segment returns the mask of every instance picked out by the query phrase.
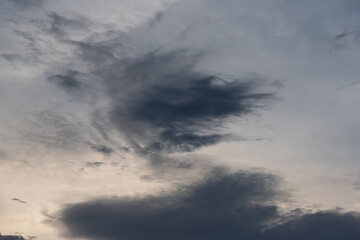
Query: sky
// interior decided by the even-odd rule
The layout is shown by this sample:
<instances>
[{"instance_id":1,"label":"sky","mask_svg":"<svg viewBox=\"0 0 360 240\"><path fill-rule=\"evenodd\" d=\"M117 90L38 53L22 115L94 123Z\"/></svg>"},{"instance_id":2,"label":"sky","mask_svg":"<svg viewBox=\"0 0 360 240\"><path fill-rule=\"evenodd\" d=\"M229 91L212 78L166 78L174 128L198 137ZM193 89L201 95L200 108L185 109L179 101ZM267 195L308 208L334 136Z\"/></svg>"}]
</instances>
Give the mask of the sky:
<instances>
[{"instance_id":1,"label":"sky","mask_svg":"<svg viewBox=\"0 0 360 240\"><path fill-rule=\"evenodd\" d=\"M222 0L71 0L1 0L0 8L0 240L62 240L67 239L90 240L211 240L216 239L279 240L286 239L331 240L360 238L360 126L360 67L360 2L356 0Z\"/></svg>"}]
</instances>

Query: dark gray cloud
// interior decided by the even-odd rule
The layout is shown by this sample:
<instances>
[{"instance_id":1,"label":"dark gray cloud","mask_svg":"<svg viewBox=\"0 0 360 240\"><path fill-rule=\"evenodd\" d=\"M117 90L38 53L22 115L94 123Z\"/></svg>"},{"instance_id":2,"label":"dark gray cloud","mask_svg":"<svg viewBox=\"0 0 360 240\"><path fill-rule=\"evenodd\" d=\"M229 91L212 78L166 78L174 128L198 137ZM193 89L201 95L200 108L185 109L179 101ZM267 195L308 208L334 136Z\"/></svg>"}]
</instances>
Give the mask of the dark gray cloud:
<instances>
[{"instance_id":1,"label":"dark gray cloud","mask_svg":"<svg viewBox=\"0 0 360 240\"><path fill-rule=\"evenodd\" d=\"M76 47L76 52L79 57L88 64L92 66L94 71L96 70L105 74L112 74L121 71L122 66L119 64L119 60L116 55L114 51L117 46L118 48L121 43L119 39L112 39L116 42L114 44L110 41L80 41L65 39L64 42Z\"/></svg>"},{"instance_id":2,"label":"dark gray cloud","mask_svg":"<svg viewBox=\"0 0 360 240\"><path fill-rule=\"evenodd\" d=\"M274 200L278 200L284 195L278 190L279 178L270 174L243 172L231 173L221 170L215 170L202 181L191 186L180 187L174 193L142 198L112 198L100 199L66 206L60 214L60 222L65 225L67 236L91 239L130 239L134 240L151 239L195 239L199 240L224 239L270 240L293 239L327 240L338 239L358 239L360 235L360 217L354 213L341 213L337 211L321 212L302 215L302 211L295 209L284 217L279 214L279 208L274 204ZM280 219L282 223L275 225L270 223Z\"/></svg>"},{"instance_id":3,"label":"dark gray cloud","mask_svg":"<svg viewBox=\"0 0 360 240\"><path fill-rule=\"evenodd\" d=\"M48 76L48 78L47 78L49 81L54 83L67 90L79 89L81 87L82 83L79 81L78 76L80 74L78 71L68 70L66 73L62 74L57 74Z\"/></svg>"},{"instance_id":4,"label":"dark gray cloud","mask_svg":"<svg viewBox=\"0 0 360 240\"><path fill-rule=\"evenodd\" d=\"M158 12L149 23L149 27L152 28L156 26L157 24L163 20L163 17L164 13L162 12Z\"/></svg>"},{"instance_id":5,"label":"dark gray cloud","mask_svg":"<svg viewBox=\"0 0 360 240\"><path fill-rule=\"evenodd\" d=\"M237 238L254 239L262 227L261 224L278 213L276 207L271 205L267 206L260 204L277 194L273 187L277 181L273 175L245 173L229 174L220 170L215 171L202 182L190 187L179 187L178 191L172 194L156 197L150 197L135 199L126 198L102 199L67 206L62 212L60 220L66 226L71 237L82 237L90 239L175 239L230 239Z\"/></svg>"},{"instance_id":6,"label":"dark gray cloud","mask_svg":"<svg viewBox=\"0 0 360 240\"><path fill-rule=\"evenodd\" d=\"M114 151L113 149L104 145L94 145L90 147L95 151L98 152L108 155L109 155Z\"/></svg>"},{"instance_id":7,"label":"dark gray cloud","mask_svg":"<svg viewBox=\"0 0 360 240\"><path fill-rule=\"evenodd\" d=\"M95 162L88 162L90 161L86 162L85 166L88 167L97 168L103 165L105 163L103 162L97 162L99 161Z\"/></svg>"},{"instance_id":8,"label":"dark gray cloud","mask_svg":"<svg viewBox=\"0 0 360 240\"><path fill-rule=\"evenodd\" d=\"M181 169L190 169L194 166L190 163L185 162L182 162L178 163L177 167Z\"/></svg>"},{"instance_id":9,"label":"dark gray cloud","mask_svg":"<svg viewBox=\"0 0 360 240\"><path fill-rule=\"evenodd\" d=\"M359 38L359 32L357 31L345 31L339 34L338 34L332 38L332 41L334 49L339 50L345 49L350 47L350 44L357 41Z\"/></svg>"},{"instance_id":10,"label":"dark gray cloud","mask_svg":"<svg viewBox=\"0 0 360 240\"><path fill-rule=\"evenodd\" d=\"M21 62L27 62L28 59L26 57L16 54L0 54L0 57L7 61L12 63L20 61Z\"/></svg>"},{"instance_id":11,"label":"dark gray cloud","mask_svg":"<svg viewBox=\"0 0 360 240\"><path fill-rule=\"evenodd\" d=\"M125 135L134 148L145 154L156 152L190 152L204 146L212 145L231 138L228 134L222 132L225 120L231 117L242 117L265 105L275 94L262 90L267 82L257 76L238 78L204 73L196 69L202 54L182 50L167 52L153 52L132 60L114 60L108 67L100 69L94 73L104 81L111 104L109 115L111 124L118 130ZM98 61L97 57L94 62Z\"/></svg>"},{"instance_id":12,"label":"dark gray cloud","mask_svg":"<svg viewBox=\"0 0 360 240\"><path fill-rule=\"evenodd\" d=\"M25 240L22 236L10 235L1 235L1 232L0 235L0 240Z\"/></svg>"},{"instance_id":13,"label":"dark gray cloud","mask_svg":"<svg viewBox=\"0 0 360 240\"><path fill-rule=\"evenodd\" d=\"M19 203L26 204L27 202L17 198L12 198L13 201L15 201Z\"/></svg>"},{"instance_id":14,"label":"dark gray cloud","mask_svg":"<svg viewBox=\"0 0 360 240\"><path fill-rule=\"evenodd\" d=\"M264 239L284 239L301 240L305 239L310 240L331 240L344 239L355 240L360 238L360 217L359 213L340 213L337 211L327 211L311 214L307 214L296 219L287 222L279 226L264 232Z\"/></svg>"}]
</instances>

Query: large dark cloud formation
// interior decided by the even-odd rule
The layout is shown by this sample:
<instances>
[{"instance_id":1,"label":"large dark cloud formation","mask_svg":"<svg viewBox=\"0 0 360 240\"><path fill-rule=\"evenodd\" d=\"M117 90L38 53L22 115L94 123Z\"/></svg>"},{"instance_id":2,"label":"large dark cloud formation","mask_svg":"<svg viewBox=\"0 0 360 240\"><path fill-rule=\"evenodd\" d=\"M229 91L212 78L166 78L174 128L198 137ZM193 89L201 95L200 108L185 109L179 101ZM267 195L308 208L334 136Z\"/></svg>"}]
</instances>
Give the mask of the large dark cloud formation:
<instances>
[{"instance_id":1,"label":"large dark cloud formation","mask_svg":"<svg viewBox=\"0 0 360 240\"><path fill-rule=\"evenodd\" d=\"M217 143L226 137L221 134L216 134L216 124L221 125L224 119L231 116L242 116L250 113L260 101L270 97L270 93L258 93L256 87L257 79L248 80L236 79L225 80L220 77L199 72L195 70L197 58L189 53L180 51L165 53L152 53L126 67L122 76L127 81L136 82L140 86L126 93L126 106L122 100L112 96L115 101L112 110L112 121L123 130L122 122L123 114L140 124L146 124L153 129L152 133L156 133L146 148L151 149L173 151L192 151L200 147Z\"/></svg>"},{"instance_id":2,"label":"large dark cloud formation","mask_svg":"<svg viewBox=\"0 0 360 240\"><path fill-rule=\"evenodd\" d=\"M147 239L151 240L186 239L192 240L231 239L263 240L300 239L320 240L343 239L354 240L360 238L360 216L350 213L342 213L335 211L301 215L288 215L286 220L280 214L274 200L279 200L282 194L277 188L279 180L276 176L269 174L245 172L230 173L219 169L214 171L199 183L185 187L179 187L176 192L155 197L135 198L114 198L100 199L66 206L61 213L60 220L66 227L68 236L92 239L127 239L138 240ZM273 222L282 222L274 226Z\"/></svg>"},{"instance_id":3,"label":"large dark cloud formation","mask_svg":"<svg viewBox=\"0 0 360 240\"><path fill-rule=\"evenodd\" d=\"M93 239L131 239L135 240L146 239L209 239L254 239L262 228L261 224L278 213L275 206L265 206L261 203L273 197L277 193L272 185L276 183L276 177L269 175L242 173L229 174L221 171L215 171L202 182L193 186L180 188L173 194L156 197L133 199L127 198L103 199L67 206L62 213L61 220L67 227L71 236L76 237L83 237Z\"/></svg>"},{"instance_id":4,"label":"large dark cloud formation","mask_svg":"<svg viewBox=\"0 0 360 240\"><path fill-rule=\"evenodd\" d=\"M183 50L166 52L158 51L149 53L135 59L126 59L116 61L105 68L102 68L95 72L96 76L104 82L111 105L109 113L108 113L111 125L125 135L129 143L139 152L149 154L156 152L188 152L229 139L228 135L221 132L225 120L231 117L241 117L251 113L257 108L261 107L266 101L273 97L273 93L266 92L261 88L266 84L264 80L256 76L243 78L227 77L204 73L197 69L201 54ZM81 52L89 57L93 48L87 48Z\"/></svg>"}]
</instances>

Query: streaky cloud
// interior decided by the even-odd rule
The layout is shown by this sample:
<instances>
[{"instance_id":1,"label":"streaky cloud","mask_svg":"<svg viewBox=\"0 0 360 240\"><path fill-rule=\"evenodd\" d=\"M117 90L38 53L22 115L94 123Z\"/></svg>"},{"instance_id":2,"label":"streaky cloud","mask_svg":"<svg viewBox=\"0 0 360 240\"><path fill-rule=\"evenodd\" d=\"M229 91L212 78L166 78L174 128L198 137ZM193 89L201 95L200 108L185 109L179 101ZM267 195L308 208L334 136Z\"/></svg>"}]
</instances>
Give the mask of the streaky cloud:
<instances>
[{"instance_id":1,"label":"streaky cloud","mask_svg":"<svg viewBox=\"0 0 360 240\"><path fill-rule=\"evenodd\" d=\"M19 203L26 204L27 202L17 198L12 198L11 200L15 201Z\"/></svg>"},{"instance_id":2,"label":"streaky cloud","mask_svg":"<svg viewBox=\"0 0 360 240\"><path fill-rule=\"evenodd\" d=\"M104 145L92 145L91 147L94 151L108 155L110 155L114 150L111 148Z\"/></svg>"}]
</instances>

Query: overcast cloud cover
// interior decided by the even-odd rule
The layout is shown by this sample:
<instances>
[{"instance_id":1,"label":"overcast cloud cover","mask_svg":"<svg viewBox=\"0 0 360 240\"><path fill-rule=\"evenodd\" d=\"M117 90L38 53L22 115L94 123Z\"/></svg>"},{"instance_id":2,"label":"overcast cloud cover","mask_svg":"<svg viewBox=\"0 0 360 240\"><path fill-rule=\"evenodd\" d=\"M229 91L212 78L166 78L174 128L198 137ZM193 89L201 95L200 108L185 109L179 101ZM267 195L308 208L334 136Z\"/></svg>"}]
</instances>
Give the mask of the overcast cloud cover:
<instances>
[{"instance_id":1,"label":"overcast cloud cover","mask_svg":"<svg viewBox=\"0 0 360 240\"><path fill-rule=\"evenodd\" d=\"M356 0L304 1L276 0L152 0L59 1L51 0L3 0L0 4L0 138L0 240L33 239L158 239L249 239L265 240L280 239L360 239L360 226L359 116L359 68L360 4Z\"/></svg>"}]
</instances>

